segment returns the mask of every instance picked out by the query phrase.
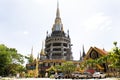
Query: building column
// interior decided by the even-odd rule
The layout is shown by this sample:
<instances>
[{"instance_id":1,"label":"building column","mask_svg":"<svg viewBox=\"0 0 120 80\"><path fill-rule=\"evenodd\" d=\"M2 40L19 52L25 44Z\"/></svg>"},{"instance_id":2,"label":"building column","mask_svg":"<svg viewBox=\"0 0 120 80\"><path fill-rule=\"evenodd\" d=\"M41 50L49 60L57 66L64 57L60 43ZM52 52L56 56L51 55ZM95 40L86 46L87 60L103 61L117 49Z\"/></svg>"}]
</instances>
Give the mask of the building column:
<instances>
[{"instance_id":1,"label":"building column","mask_svg":"<svg viewBox=\"0 0 120 80\"><path fill-rule=\"evenodd\" d=\"M51 46L50 51L50 59L52 59L53 47L53 43L51 43L51 44L50 48Z\"/></svg>"},{"instance_id":2,"label":"building column","mask_svg":"<svg viewBox=\"0 0 120 80\"><path fill-rule=\"evenodd\" d=\"M61 56L63 60L64 58L64 47L62 42L61 44L61 49L62 53Z\"/></svg>"}]
</instances>

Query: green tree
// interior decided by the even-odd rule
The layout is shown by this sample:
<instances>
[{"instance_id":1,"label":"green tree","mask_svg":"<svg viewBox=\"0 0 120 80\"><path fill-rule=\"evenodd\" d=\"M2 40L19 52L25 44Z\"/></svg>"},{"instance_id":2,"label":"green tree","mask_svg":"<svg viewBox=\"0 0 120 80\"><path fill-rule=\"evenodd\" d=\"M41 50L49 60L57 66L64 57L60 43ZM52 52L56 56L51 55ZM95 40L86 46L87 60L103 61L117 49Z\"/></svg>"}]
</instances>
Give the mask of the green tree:
<instances>
[{"instance_id":1,"label":"green tree","mask_svg":"<svg viewBox=\"0 0 120 80\"><path fill-rule=\"evenodd\" d=\"M28 63L33 63L34 61L34 59L33 54L28 55L30 56L25 56L25 57L28 61Z\"/></svg>"},{"instance_id":2,"label":"green tree","mask_svg":"<svg viewBox=\"0 0 120 80\"><path fill-rule=\"evenodd\" d=\"M110 58L111 62L109 66L115 68L119 70L119 77L120 75L120 48L118 48L117 43L117 42L112 43L114 44L114 48L112 50L109 55L110 56L109 60Z\"/></svg>"},{"instance_id":3,"label":"green tree","mask_svg":"<svg viewBox=\"0 0 120 80\"><path fill-rule=\"evenodd\" d=\"M28 57L28 61L29 63L33 63L34 61L33 55L30 55L30 57Z\"/></svg>"},{"instance_id":4,"label":"green tree","mask_svg":"<svg viewBox=\"0 0 120 80\"><path fill-rule=\"evenodd\" d=\"M18 72L20 72L20 70L22 66L22 65L24 62L24 56L18 53L16 49L14 48L9 48L6 46L2 44L0 44L0 75L2 75L7 76L11 74L12 75Z\"/></svg>"},{"instance_id":5,"label":"green tree","mask_svg":"<svg viewBox=\"0 0 120 80\"><path fill-rule=\"evenodd\" d=\"M55 65L55 70L56 68L57 72L62 71L62 68L64 68L60 65Z\"/></svg>"},{"instance_id":6,"label":"green tree","mask_svg":"<svg viewBox=\"0 0 120 80\"><path fill-rule=\"evenodd\" d=\"M117 42L113 42L114 46L110 52L109 51L108 55L103 56L97 59L97 63L100 64L101 64L105 63L106 65L106 66L114 68L119 69L119 74L120 72L120 50L117 46ZM115 77L115 72L113 72L114 74Z\"/></svg>"},{"instance_id":7,"label":"green tree","mask_svg":"<svg viewBox=\"0 0 120 80\"><path fill-rule=\"evenodd\" d=\"M95 68L96 64L98 64L97 60L95 59L96 60L90 59L89 59L83 64L90 67L88 68L93 68L91 69L96 68L96 66Z\"/></svg>"},{"instance_id":8,"label":"green tree","mask_svg":"<svg viewBox=\"0 0 120 80\"><path fill-rule=\"evenodd\" d=\"M74 70L75 71L76 66L72 63L74 62L68 61L62 64L62 69L63 73L68 74L66 75L70 75L70 72L71 74Z\"/></svg>"}]
</instances>

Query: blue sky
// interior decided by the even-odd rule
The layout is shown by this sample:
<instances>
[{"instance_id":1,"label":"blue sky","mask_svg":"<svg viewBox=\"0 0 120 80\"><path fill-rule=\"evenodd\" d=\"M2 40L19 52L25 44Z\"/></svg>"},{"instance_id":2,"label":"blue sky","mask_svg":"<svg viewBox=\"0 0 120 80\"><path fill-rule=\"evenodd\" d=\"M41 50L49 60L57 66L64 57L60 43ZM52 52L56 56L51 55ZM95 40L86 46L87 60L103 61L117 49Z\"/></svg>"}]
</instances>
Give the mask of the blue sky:
<instances>
[{"instance_id":1,"label":"blue sky","mask_svg":"<svg viewBox=\"0 0 120 80\"><path fill-rule=\"evenodd\" d=\"M71 42L73 44L72 49L74 59L77 60L79 59L79 54L81 50L82 53L82 47L84 43L84 45L86 53L91 46L95 46L99 48L104 48L104 49L109 51L113 46L113 41L117 41L119 46L120 39L119 35L120 33L120 5L119 6L120 2L119 0L59 0L60 15L61 17L65 33L69 29L70 32ZM44 41L46 37L46 31L48 31L48 33L51 33L51 29L54 23L55 17L56 16L57 0L0 0L0 44L4 44L9 47L12 47L17 49L19 53L21 53L24 55L29 55L31 52L32 45L33 47L34 56L35 58L40 50L41 50L42 46L42 41Z\"/></svg>"}]
</instances>

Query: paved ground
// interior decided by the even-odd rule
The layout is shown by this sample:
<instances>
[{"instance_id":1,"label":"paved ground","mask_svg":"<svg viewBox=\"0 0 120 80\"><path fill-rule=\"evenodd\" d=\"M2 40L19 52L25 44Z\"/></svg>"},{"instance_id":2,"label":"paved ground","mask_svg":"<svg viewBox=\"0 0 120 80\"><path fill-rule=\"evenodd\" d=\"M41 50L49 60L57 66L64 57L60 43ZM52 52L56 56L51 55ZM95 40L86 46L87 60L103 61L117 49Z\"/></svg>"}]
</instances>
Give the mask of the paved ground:
<instances>
[{"instance_id":1,"label":"paved ground","mask_svg":"<svg viewBox=\"0 0 120 80\"><path fill-rule=\"evenodd\" d=\"M4 78L0 79L1 80L55 80L57 79L44 78ZM120 80L120 78L106 78L104 79L78 79L81 80ZM65 80L73 80L71 79L64 79ZM58 80L62 80L62 79L58 79ZM75 78L74 80L76 80Z\"/></svg>"}]
</instances>

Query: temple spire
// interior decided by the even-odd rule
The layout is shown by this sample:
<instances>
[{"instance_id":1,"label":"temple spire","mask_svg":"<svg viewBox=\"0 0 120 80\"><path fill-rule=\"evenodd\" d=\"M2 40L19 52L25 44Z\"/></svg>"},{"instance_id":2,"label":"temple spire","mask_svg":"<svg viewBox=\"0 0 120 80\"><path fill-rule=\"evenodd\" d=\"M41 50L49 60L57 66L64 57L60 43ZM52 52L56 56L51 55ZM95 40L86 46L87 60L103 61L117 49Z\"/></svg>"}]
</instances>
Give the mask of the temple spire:
<instances>
[{"instance_id":1,"label":"temple spire","mask_svg":"<svg viewBox=\"0 0 120 80\"><path fill-rule=\"evenodd\" d=\"M56 18L60 18L60 14L59 7L59 1L57 0L57 7Z\"/></svg>"},{"instance_id":2,"label":"temple spire","mask_svg":"<svg viewBox=\"0 0 120 80\"><path fill-rule=\"evenodd\" d=\"M45 55L44 50L44 45L43 47L44 43L43 41L42 43L42 48L40 54L41 55Z\"/></svg>"},{"instance_id":3,"label":"temple spire","mask_svg":"<svg viewBox=\"0 0 120 80\"><path fill-rule=\"evenodd\" d=\"M79 61L82 61L81 50L80 53L80 57Z\"/></svg>"},{"instance_id":4,"label":"temple spire","mask_svg":"<svg viewBox=\"0 0 120 80\"><path fill-rule=\"evenodd\" d=\"M34 62L33 51L33 45L32 47L30 57L29 56L30 60L29 58L29 63L33 63Z\"/></svg>"},{"instance_id":5,"label":"temple spire","mask_svg":"<svg viewBox=\"0 0 120 80\"><path fill-rule=\"evenodd\" d=\"M85 57L85 53L84 46L83 44L83 57Z\"/></svg>"},{"instance_id":6,"label":"temple spire","mask_svg":"<svg viewBox=\"0 0 120 80\"><path fill-rule=\"evenodd\" d=\"M38 51L37 59L39 60L39 53Z\"/></svg>"},{"instance_id":7,"label":"temple spire","mask_svg":"<svg viewBox=\"0 0 120 80\"><path fill-rule=\"evenodd\" d=\"M33 58L33 47L32 45L31 52L30 56Z\"/></svg>"},{"instance_id":8,"label":"temple spire","mask_svg":"<svg viewBox=\"0 0 120 80\"><path fill-rule=\"evenodd\" d=\"M63 31L63 26L60 16L59 4L58 0L57 1L57 9L56 14L55 23L54 23L52 28L52 32L57 31Z\"/></svg>"},{"instance_id":9,"label":"temple spire","mask_svg":"<svg viewBox=\"0 0 120 80\"><path fill-rule=\"evenodd\" d=\"M67 33L69 39L69 30L67 30Z\"/></svg>"},{"instance_id":10,"label":"temple spire","mask_svg":"<svg viewBox=\"0 0 120 80\"><path fill-rule=\"evenodd\" d=\"M42 48L43 50L44 42L44 41L42 41Z\"/></svg>"},{"instance_id":11,"label":"temple spire","mask_svg":"<svg viewBox=\"0 0 120 80\"><path fill-rule=\"evenodd\" d=\"M40 60L42 60L46 59L46 58L45 54L46 56L44 49L44 42L42 42L42 48L40 54Z\"/></svg>"}]
</instances>

